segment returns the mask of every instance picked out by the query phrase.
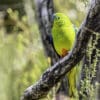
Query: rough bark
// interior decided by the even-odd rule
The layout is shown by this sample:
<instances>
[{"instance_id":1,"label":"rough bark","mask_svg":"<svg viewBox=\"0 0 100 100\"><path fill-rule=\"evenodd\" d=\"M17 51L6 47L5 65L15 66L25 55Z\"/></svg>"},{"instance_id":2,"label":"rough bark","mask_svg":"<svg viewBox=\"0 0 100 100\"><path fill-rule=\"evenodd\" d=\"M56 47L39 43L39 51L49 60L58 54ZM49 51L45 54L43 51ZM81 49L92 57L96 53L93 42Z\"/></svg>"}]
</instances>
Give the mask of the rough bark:
<instances>
[{"instance_id":1,"label":"rough bark","mask_svg":"<svg viewBox=\"0 0 100 100\"><path fill-rule=\"evenodd\" d=\"M91 37L89 41L88 47L85 53L83 61L82 73L82 77L80 85L82 86L80 86L81 90L80 88L81 93L80 96L80 100L81 100L81 98L85 100L85 99L92 100L92 99L95 100L99 100L100 96L99 98L99 92L97 91L100 91L100 86L99 88L97 84L100 83L99 77L100 71L100 64L99 66L100 60L100 46L99 44L100 42L96 42L99 41L100 41L100 34L98 37L98 34L93 33L95 34L91 35Z\"/></svg>"},{"instance_id":2,"label":"rough bark","mask_svg":"<svg viewBox=\"0 0 100 100\"><path fill-rule=\"evenodd\" d=\"M65 57L59 61L51 67L46 70L43 74L39 81L34 85L33 85L26 89L21 99L22 100L37 100L46 96L51 88L55 85L63 78L65 74L69 71L82 59L85 54L85 52L87 48L88 42L90 39L90 38L94 33L95 31L100 37L100 12L99 14L100 8L100 0L92 0L90 6L90 8L85 19L84 19L83 23L80 28L78 32L78 33L75 45L71 52L70 52L68 56ZM100 41L96 41L99 43Z\"/></svg>"}]
</instances>

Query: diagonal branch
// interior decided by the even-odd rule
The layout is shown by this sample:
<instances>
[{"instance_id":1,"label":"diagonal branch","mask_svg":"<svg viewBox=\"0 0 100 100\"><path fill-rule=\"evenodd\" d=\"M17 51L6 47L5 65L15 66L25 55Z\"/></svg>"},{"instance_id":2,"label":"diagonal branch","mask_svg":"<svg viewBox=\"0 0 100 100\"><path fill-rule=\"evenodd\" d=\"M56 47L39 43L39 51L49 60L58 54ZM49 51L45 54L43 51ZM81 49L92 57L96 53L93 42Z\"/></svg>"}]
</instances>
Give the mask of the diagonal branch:
<instances>
[{"instance_id":1,"label":"diagonal branch","mask_svg":"<svg viewBox=\"0 0 100 100\"><path fill-rule=\"evenodd\" d=\"M97 26L100 26L100 12L99 14L100 8L100 0L92 0L90 6L90 8L88 12L87 16L83 22L83 23L80 28L78 32L77 39L75 45L73 49L68 56L65 57L59 61L51 67L46 70L43 74L39 81L34 85L33 85L26 89L21 99L22 100L37 100L41 98L46 96L50 89L62 79L66 73L72 69L83 57L86 49L87 47L88 42L92 34L92 31L97 32L99 32L96 34L100 34L99 31L100 33L100 28L97 28ZM91 31L88 30L93 30Z\"/></svg>"}]
</instances>

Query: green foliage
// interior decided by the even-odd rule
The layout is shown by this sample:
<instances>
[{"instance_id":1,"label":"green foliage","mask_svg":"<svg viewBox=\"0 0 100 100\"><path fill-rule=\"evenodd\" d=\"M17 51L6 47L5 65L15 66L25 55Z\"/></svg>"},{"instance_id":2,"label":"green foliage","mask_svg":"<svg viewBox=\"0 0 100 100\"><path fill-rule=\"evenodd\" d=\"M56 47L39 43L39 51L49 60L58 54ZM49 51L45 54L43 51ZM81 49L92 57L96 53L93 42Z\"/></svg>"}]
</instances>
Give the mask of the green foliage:
<instances>
[{"instance_id":1,"label":"green foliage","mask_svg":"<svg viewBox=\"0 0 100 100\"><path fill-rule=\"evenodd\" d=\"M90 0L79 0L82 1L87 7L87 5L89 1Z\"/></svg>"},{"instance_id":2,"label":"green foliage","mask_svg":"<svg viewBox=\"0 0 100 100\"><path fill-rule=\"evenodd\" d=\"M0 36L0 76L1 82L3 79L3 83L4 84L0 83L0 90L2 94L0 94L0 99L3 100L18 100L25 89L26 88L31 85L38 80L41 75L48 65L47 62L47 60L44 55L43 49L39 35L38 28L36 22L31 26L28 25L27 18L28 17L24 16L21 18L19 18L19 13L16 11L12 11L12 9L8 9L7 12L9 16L8 20L4 21L5 26L10 24L12 28L9 33L9 34L5 31L6 27L3 26L3 24L1 25Z\"/></svg>"}]
</instances>

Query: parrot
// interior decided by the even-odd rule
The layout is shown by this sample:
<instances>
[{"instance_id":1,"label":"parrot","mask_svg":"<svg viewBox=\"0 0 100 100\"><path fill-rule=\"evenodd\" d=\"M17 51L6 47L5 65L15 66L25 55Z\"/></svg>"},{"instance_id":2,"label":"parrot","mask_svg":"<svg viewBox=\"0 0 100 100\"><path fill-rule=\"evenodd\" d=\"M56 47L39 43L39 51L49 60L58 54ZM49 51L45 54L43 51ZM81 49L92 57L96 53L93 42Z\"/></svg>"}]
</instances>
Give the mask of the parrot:
<instances>
[{"instance_id":1,"label":"parrot","mask_svg":"<svg viewBox=\"0 0 100 100\"><path fill-rule=\"evenodd\" d=\"M54 13L53 16L53 23L51 31L51 35L52 39L49 40L52 40L52 44L57 54L62 58L67 55L68 55L69 51L70 52L74 45L76 37L76 31L74 27L74 26L69 18L69 17L62 13ZM67 76L68 81L69 85L69 88L68 93L70 97L77 97L78 95L76 84L77 78L77 69L78 69L75 65L75 67L71 69L72 70L68 72L66 76Z\"/></svg>"}]
</instances>

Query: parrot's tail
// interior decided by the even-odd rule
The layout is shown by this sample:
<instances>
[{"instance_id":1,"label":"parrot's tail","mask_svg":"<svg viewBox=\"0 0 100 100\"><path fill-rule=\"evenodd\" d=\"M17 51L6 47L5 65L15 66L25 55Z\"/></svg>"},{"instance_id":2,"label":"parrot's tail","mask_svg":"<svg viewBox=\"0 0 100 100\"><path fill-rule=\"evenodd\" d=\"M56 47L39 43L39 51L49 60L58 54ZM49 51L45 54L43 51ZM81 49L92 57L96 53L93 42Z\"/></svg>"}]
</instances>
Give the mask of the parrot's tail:
<instances>
[{"instance_id":1,"label":"parrot's tail","mask_svg":"<svg viewBox=\"0 0 100 100\"><path fill-rule=\"evenodd\" d=\"M81 71L82 67L81 64L82 66L81 62L79 63L72 69L71 70L71 71L67 73L67 76L69 84L69 96L75 98L75 100L77 99L78 100L79 98L79 92L78 91L79 87L80 83L79 85L81 77Z\"/></svg>"},{"instance_id":2,"label":"parrot's tail","mask_svg":"<svg viewBox=\"0 0 100 100\"><path fill-rule=\"evenodd\" d=\"M57 91L57 94L62 94L66 96L68 96L72 98L76 98L72 100L78 100L79 97L78 92L79 85L81 76L81 63L77 64L73 69L70 70L72 71L68 72L66 76L68 77L64 77L61 82L60 86Z\"/></svg>"}]
</instances>

